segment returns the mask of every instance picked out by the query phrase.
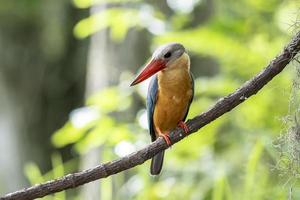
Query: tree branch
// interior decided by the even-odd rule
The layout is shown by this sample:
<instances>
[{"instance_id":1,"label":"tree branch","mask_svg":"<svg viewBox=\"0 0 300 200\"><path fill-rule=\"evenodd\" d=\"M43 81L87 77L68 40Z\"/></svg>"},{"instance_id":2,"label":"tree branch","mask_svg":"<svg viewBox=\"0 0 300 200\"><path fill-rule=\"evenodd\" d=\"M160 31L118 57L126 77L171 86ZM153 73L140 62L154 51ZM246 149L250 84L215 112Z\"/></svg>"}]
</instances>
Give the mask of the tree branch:
<instances>
[{"instance_id":1,"label":"tree branch","mask_svg":"<svg viewBox=\"0 0 300 200\"><path fill-rule=\"evenodd\" d=\"M55 180L53 180L18 191L8 194L0 199L3 200L14 200L12 199L24 200L33 199L41 197L64 190L77 187L84 184L103 178L107 177L112 175L134 167L143 163L147 160L151 158L156 154L161 151L168 148L168 146L162 138L158 138L157 140L144 148L129 155L107 163L101 164L93 168L67 175ZM272 60L267 67L250 80L245 83L233 93L221 99L212 107L207 111L195 117L186 123L190 130L189 134L193 133L217 118L228 112L246 100L246 99L255 94L274 77L282 71L286 66L296 55L300 49L300 32L298 32L290 42L283 50L282 53ZM187 136L182 130L177 128L170 133L170 138L173 145Z\"/></svg>"}]
</instances>

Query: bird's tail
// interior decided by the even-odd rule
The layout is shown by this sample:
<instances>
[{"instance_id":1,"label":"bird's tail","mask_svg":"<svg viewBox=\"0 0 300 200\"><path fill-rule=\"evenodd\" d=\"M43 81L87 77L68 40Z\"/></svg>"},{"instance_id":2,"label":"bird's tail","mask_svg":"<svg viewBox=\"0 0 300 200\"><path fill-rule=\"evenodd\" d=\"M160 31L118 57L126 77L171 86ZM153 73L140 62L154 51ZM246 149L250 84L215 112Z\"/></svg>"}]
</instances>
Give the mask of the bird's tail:
<instances>
[{"instance_id":1,"label":"bird's tail","mask_svg":"<svg viewBox=\"0 0 300 200\"><path fill-rule=\"evenodd\" d=\"M151 163L150 171L151 175L159 175L161 171L163 164L164 155L164 151L161 151L152 158Z\"/></svg>"}]
</instances>

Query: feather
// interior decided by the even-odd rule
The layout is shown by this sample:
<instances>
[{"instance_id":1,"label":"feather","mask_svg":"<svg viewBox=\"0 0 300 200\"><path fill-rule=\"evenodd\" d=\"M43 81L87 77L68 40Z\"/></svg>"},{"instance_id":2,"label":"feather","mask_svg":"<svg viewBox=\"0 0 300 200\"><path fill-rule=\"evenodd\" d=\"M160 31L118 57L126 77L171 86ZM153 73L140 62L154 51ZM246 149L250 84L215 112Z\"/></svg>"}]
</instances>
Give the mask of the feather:
<instances>
[{"instance_id":1,"label":"feather","mask_svg":"<svg viewBox=\"0 0 300 200\"><path fill-rule=\"evenodd\" d=\"M182 121L185 121L189 111L190 107L191 104L194 98L194 77L192 73L190 72L191 79L192 85L192 96L189 102L189 104L185 115Z\"/></svg>"},{"instance_id":2,"label":"feather","mask_svg":"<svg viewBox=\"0 0 300 200\"><path fill-rule=\"evenodd\" d=\"M156 104L158 91L158 86L157 75L155 75L151 80L148 88L147 101L147 110L148 122L149 132L151 136L151 140L152 142L156 140L155 130L153 120L154 109Z\"/></svg>"},{"instance_id":3,"label":"feather","mask_svg":"<svg viewBox=\"0 0 300 200\"><path fill-rule=\"evenodd\" d=\"M157 132L157 128L162 131L163 134L168 132L175 128L180 121L185 121L189 110L190 105L193 99L194 93L194 82L193 77L189 70L189 58L187 54L184 54L172 64L168 70L162 71L153 77L149 85L147 99L147 111L149 131L151 138L152 142L156 140L159 135ZM150 173L153 175L158 175L161 171L163 164L164 155L164 151L161 151L153 157L151 162Z\"/></svg>"},{"instance_id":4,"label":"feather","mask_svg":"<svg viewBox=\"0 0 300 200\"><path fill-rule=\"evenodd\" d=\"M147 99L147 112L148 120L149 132L151 136L151 140L152 142L156 140L155 127L154 129L153 118L154 110L157 98L158 90L158 86L157 75L155 75L151 80L150 84L149 85ZM163 151L161 152L160 152L153 157L151 161L150 173L153 175L158 175L160 172L162 168L164 156L164 151Z\"/></svg>"}]
</instances>

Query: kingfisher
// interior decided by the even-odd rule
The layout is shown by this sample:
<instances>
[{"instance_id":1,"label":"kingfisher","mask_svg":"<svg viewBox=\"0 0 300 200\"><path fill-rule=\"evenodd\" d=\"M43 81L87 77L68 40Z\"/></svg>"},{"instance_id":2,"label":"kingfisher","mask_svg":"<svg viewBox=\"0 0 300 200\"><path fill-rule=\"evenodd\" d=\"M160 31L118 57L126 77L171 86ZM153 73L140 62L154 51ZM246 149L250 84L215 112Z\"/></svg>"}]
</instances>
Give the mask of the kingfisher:
<instances>
[{"instance_id":1,"label":"kingfisher","mask_svg":"<svg viewBox=\"0 0 300 200\"><path fill-rule=\"evenodd\" d=\"M190 59L183 45L179 43L168 43L157 48L154 52L150 60L131 84L130 86L136 85L152 76L148 89L146 107L147 105L147 111L149 131L152 142L156 140L159 137L163 137L166 143L171 147L171 143L169 135L170 131L180 126L187 134L189 130L187 126L184 122L188 114L189 108L194 96L194 82L193 77L190 71ZM161 151L152 158L150 170L151 175L159 175L163 165L164 151Z\"/></svg>"}]
</instances>

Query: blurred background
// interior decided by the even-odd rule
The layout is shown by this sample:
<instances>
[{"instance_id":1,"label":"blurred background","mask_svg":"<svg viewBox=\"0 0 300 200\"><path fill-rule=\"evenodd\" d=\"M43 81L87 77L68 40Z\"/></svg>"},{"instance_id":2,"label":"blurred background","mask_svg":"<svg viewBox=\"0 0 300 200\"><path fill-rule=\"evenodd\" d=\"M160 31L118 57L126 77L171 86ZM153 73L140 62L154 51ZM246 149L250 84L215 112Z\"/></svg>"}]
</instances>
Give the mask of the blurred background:
<instances>
[{"instance_id":1,"label":"blurred background","mask_svg":"<svg viewBox=\"0 0 300 200\"><path fill-rule=\"evenodd\" d=\"M150 143L145 110L146 82L130 89L129 84L157 46L164 43L176 41L185 45L191 57L191 69L195 77L195 97L188 119L206 110L220 98L233 91L263 68L283 47L299 28L300 2L295 0L226 0L145 0L0 0L0 192L0 196L19 189L124 156ZM225 200L300 199L300 147L298 118L300 94L299 62L293 61L287 69L256 95L229 113L167 150L162 174L155 178L149 175L149 162L114 176L44 198L48 200L55 199L106 199L202 199Z\"/></svg>"}]
</instances>

